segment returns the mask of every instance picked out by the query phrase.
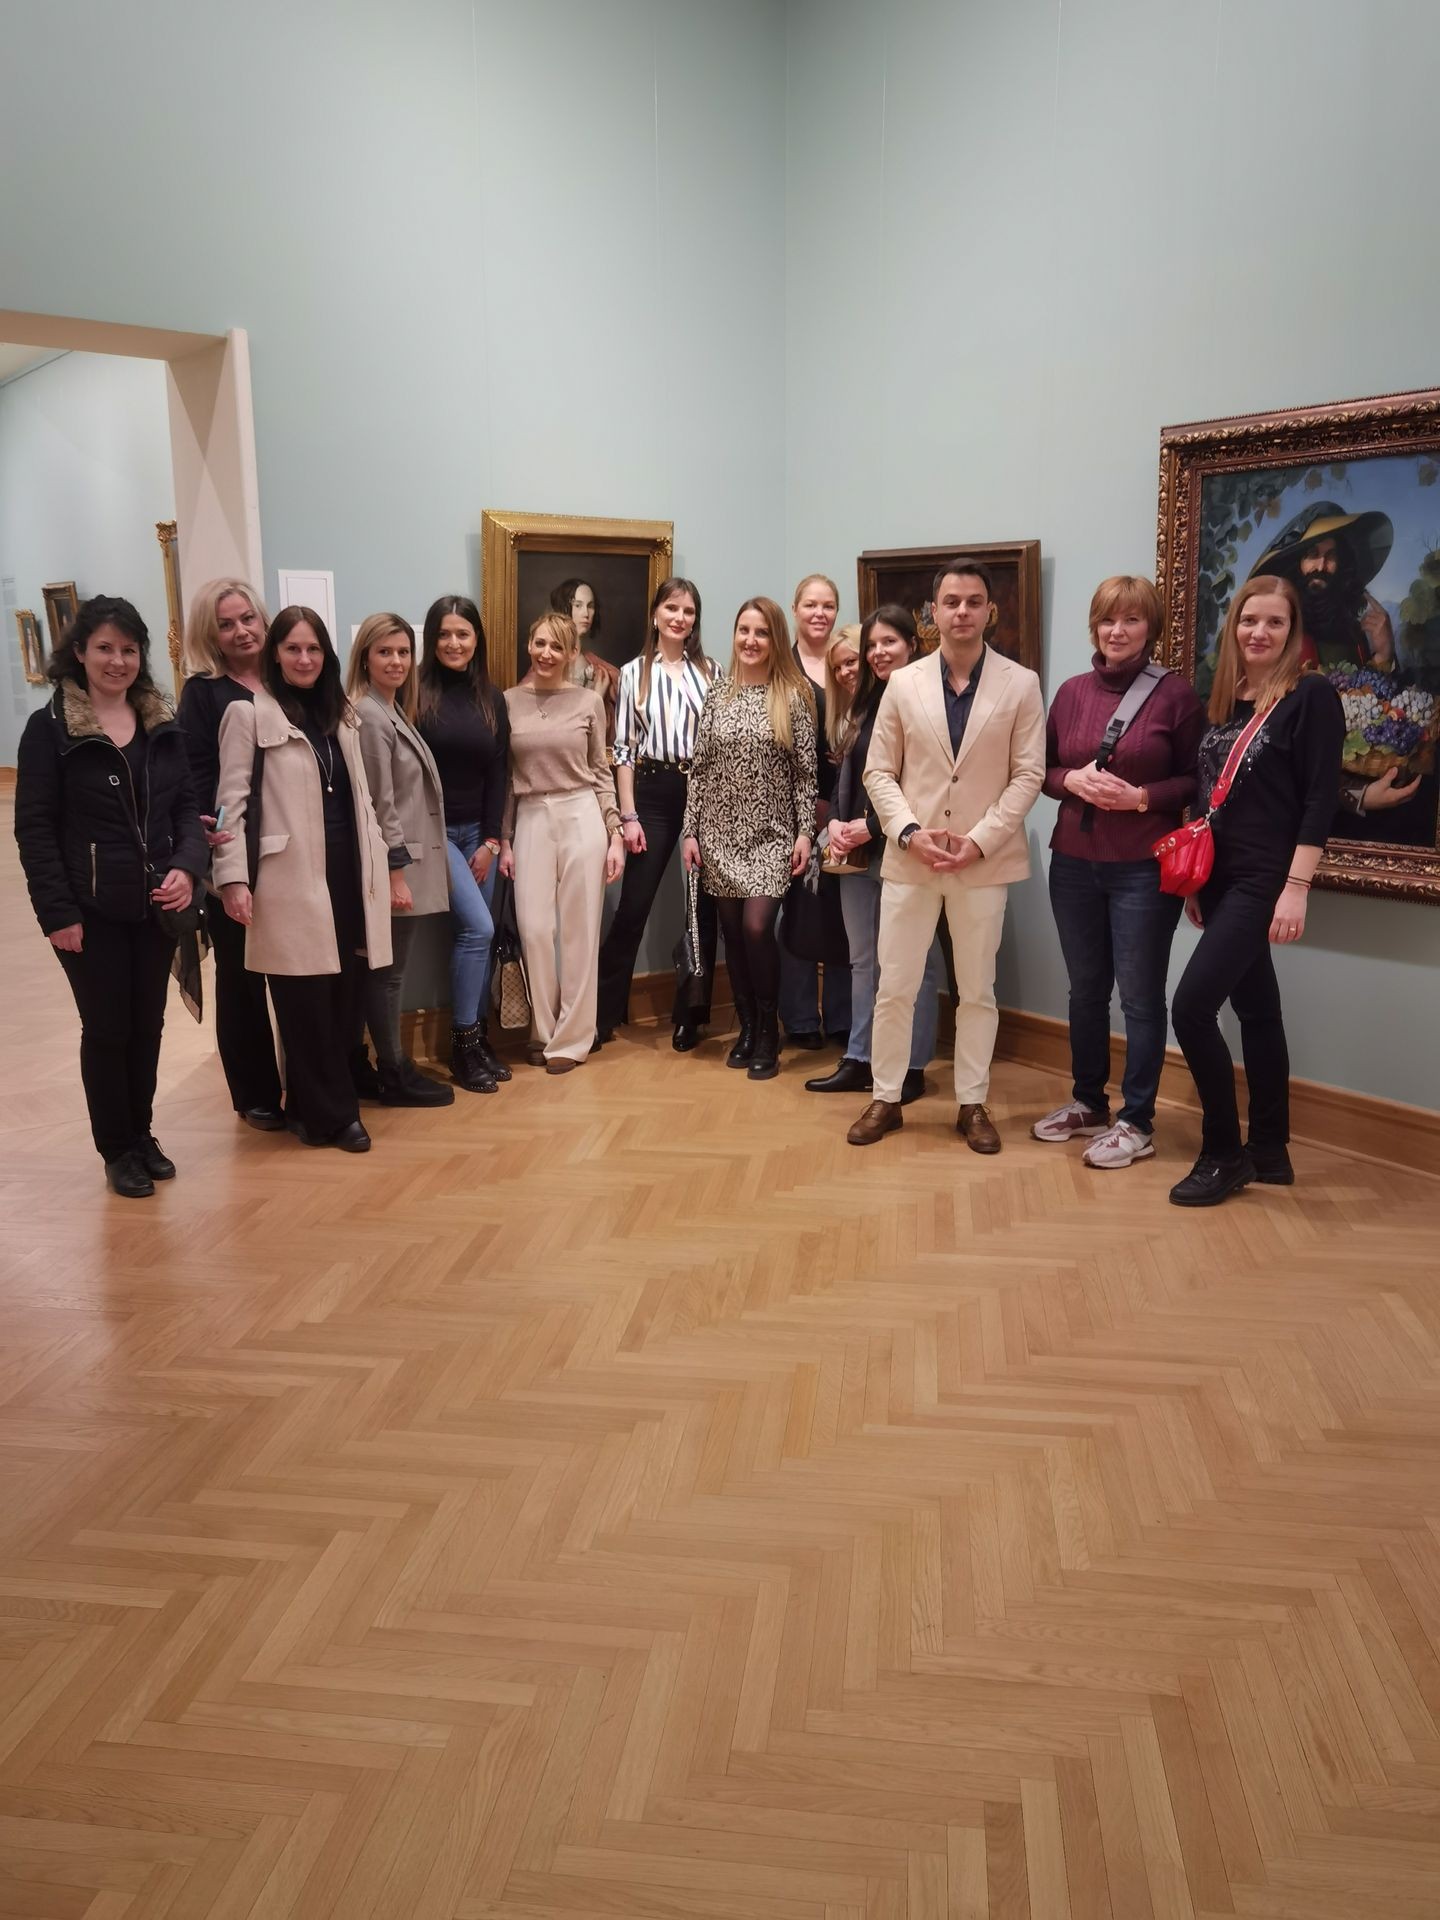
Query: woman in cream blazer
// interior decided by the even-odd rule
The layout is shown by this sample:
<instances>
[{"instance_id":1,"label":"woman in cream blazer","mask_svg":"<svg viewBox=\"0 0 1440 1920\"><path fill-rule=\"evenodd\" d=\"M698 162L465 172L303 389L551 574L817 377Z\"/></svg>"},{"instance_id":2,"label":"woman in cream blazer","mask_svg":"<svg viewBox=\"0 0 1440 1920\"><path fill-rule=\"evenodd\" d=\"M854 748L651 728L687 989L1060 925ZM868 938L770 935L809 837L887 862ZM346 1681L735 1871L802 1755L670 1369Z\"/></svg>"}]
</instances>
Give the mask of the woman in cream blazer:
<instances>
[{"instance_id":1,"label":"woman in cream blazer","mask_svg":"<svg viewBox=\"0 0 1440 1920\"><path fill-rule=\"evenodd\" d=\"M371 969L366 987L365 1016L378 1058L378 1099L385 1105L415 1107L453 1104L453 1090L423 1075L403 1049L401 1030L405 975L420 918L448 912L449 898L445 820L440 777L429 747L412 725L417 689L414 629L398 615L383 613L369 616L358 629L347 667L346 687L359 721L361 750L378 825L387 848L393 961L387 969Z\"/></svg>"},{"instance_id":2,"label":"woman in cream blazer","mask_svg":"<svg viewBox=\"0 0 1440 1920\"><path fill-rule=\"evenodd\" d=\"M356 719L342 688L339 665L323 621L312 609L293 607L281 611L269 629L260 662L263 691L228 708L221 725L219 794L227 840L215 848L212 872L228 916L247 928L245 965L266 975L286 1056L286 1123L308 1144L368 1150L348 1058L361 1023L366 972L391 963L391 934L385 848L371 805Z\"/></svg>"}]
</instances>

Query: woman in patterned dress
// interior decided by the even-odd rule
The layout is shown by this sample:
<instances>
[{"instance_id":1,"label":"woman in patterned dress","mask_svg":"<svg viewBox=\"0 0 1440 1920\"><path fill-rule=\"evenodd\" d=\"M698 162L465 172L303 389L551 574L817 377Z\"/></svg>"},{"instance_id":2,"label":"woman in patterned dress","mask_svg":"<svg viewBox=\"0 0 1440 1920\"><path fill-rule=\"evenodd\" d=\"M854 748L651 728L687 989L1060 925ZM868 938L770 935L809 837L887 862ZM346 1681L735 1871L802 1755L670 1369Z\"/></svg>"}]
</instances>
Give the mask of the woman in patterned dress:
<instances>
[{"instance_id":1,"label":"woman in patterned dress","mask_svg":"<svg viewBox=\"0 0 1440 1920\"><path fill-rule=\"evenodd\" d=\"M810 857L816 801L816 732L814 696L794 656L784 613L775 602L758 596L743 603L735 622L730 676L715 683L704 702L691 766L683 836L685 867L700 873L705 890L716 902L739 1019L739 1034L726 1063L758 1080L778 1073L778 997L780 958L774 923L791 878L804 872Z\"/></svg>"}]
</instances>

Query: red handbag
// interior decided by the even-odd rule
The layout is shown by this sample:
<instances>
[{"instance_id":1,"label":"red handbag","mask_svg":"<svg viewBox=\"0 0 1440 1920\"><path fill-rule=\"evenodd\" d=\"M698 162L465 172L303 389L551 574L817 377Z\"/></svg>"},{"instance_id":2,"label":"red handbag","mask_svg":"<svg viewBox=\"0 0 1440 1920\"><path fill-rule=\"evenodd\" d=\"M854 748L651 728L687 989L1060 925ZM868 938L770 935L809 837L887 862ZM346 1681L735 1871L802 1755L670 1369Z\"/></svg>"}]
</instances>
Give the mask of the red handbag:
<instances>
[{"instance_id":1,"label":"red handbag","mask_svg":"<svg viewBox=\"0 0 1440 1920\"><path fill-rule=\"evenodd\" d=\"M1210 804L1205 814L1157 840L1151 850L1160 867L1159 884L1161 892L1182 897L1197 894L1210 878L1214 862L1214 844L1211 821L1228 796L1244 754L1263 723L1266 714L1257 712L1238 736L1210 796Z\"/></svg>"}]
</instances>

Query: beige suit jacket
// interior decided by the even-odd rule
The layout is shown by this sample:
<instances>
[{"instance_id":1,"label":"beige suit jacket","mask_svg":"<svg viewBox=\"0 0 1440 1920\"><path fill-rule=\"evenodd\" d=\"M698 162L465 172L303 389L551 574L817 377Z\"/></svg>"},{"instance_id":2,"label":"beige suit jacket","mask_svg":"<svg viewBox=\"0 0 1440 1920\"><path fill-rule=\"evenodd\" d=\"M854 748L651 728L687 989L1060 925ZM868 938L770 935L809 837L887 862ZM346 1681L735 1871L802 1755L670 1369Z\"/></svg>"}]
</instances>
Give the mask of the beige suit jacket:
<instances>
[{"instance_id":1,"label":"beige suit jacket","mask_svg":"<svg viewBox=\"0 0 1440 1920\"><path fill-rule=\"evenodd\" d=\"M1041 790L1045 772L1045 712L1039 677L988 646L959 755L952 755L942 679L943 659L933 654L892 673L880 705L866 764L865 786L887 837L881 872L883 879L918 884L999 885L1027 878L1031 869L1023 822ZM985 857L956 873L939 875L899 847L897 836L912 821L929 831L972 839Z\"/></svg>"},{"instance_id":2,"label":"beige suit jacket","mask_svg":"<svg viewBox=\"0 0 1440 1920\"><path fill-rule=\"evenodd\" d=\"M428 745L401 713L369 691L358 701L356 711L360 727L360 744L376 819L388 850L406 849L411 863L402 869L413 899L412 917L446 911L449 905L448 860L443 801L440 778Z\"/></svg>"},{"instance_id":3,"label":"beige suit jacket","mask_svg":"<svg viewBox=\"0 0 1440 1920\"><path fill-rule=\"evenodd\" d=\"M258 869L246 942L246 969L287 977L338 973L339 955L326 876L323 803L313 748L268 692L261 690L252 702L234 701L226 711L219 730L220 776L216 798L224 805L230 842L214 850L213 875L216 886L249 881L246 827L256 746L263 752ZM346 717L335 735L351 784L369 967L387 968L393 958L386 851L370 801L356 722Z\"/></svg>"}]
</instances>

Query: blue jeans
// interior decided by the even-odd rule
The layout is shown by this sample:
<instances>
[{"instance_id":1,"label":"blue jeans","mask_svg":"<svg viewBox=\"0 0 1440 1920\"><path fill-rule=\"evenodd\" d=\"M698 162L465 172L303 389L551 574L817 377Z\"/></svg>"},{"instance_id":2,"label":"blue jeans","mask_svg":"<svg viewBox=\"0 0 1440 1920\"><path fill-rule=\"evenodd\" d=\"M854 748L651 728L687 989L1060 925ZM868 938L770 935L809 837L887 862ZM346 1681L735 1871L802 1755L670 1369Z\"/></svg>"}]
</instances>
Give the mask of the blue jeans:
<instances>
[{"instance_id":1,"label":"blue jeans","mask_svg":"<svg viewBox=\"0 0 1440 1920\"><path fill-rule=\"evenodd\" d=\"M1167 1033L1166 989L1170 948L1182 904L1179 897L1160 893L1155 860L1092 862L1052 851L1048 873L1052 909L1069 978L1069 1016L1074 1100L1090 1110L1109 1113L1110 998L1117 987L1125 1022L1126 1050L1120 1117L1145 1133L1151 1132Z\"/></svg>"},{"instance_id":2,"label":"blue jeans","mask_svg":"<svg viewBox=\"0 0 1440 1920\"><path fill-rule=\"evenodd\" d=\"M845 1056L869 1064L877 975L877 953L881 903L880 854L878 849L871 866L862 874L849 875L838 881L851 961L851 1022ZM940 993L946 982L943 952L938 937L931 943L914 1012L910 1059L911 1069L922 1068L933 1059L936 1049Z\"/></svg>"},{"instance_id":3,"label":"blue jeans","mask_svg":"<svg viewBox=\"0 0 1440 1920\"><path fill-rule=\"evenodd\" d=\"M821 1032L821 1026L826 1034L848 1032L852 1023L850 969L846 966L827 963L822 972L817 963L797 958L786 949L782 938L778 1003L781 1022L786 1033L793 1035ZM832 878L822 878L821 885L846 885L849 881Z\"/></svg>"},{"instance_id":4,"label":"blue jeans","mask_svg":"<svg viewBox=\"0 0 1440 1920\"><path fill-rule=\"evenodd\" d=\"M476 881L468 861L484 842L480 824L447 825L447 852L451 915L454 933L451 958L451 991L452 1023L467 1027L486 1016L494 931L492 904L497 874L497 861L492 860L483 886Z\"/></svg>"}]
</instances>

